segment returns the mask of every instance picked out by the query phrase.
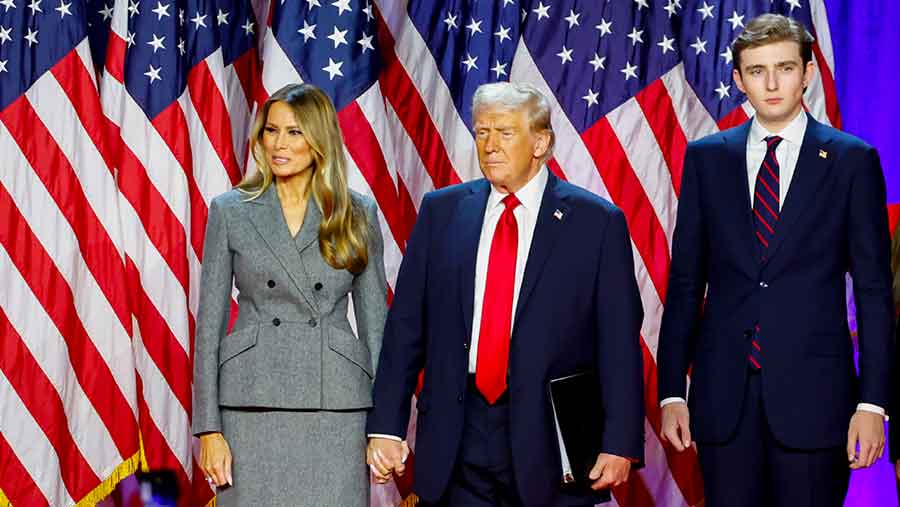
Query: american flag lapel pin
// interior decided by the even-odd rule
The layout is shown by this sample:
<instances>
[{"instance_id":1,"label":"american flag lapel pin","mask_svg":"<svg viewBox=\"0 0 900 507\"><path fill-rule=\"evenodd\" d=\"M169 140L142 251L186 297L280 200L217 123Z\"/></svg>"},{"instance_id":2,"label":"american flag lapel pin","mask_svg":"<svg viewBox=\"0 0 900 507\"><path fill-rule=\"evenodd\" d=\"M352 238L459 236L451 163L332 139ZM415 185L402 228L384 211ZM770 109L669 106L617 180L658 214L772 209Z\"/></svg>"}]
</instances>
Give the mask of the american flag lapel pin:
<instances>
[{"instance_id":1,"label":"american flag lapel pin","mask_svg":"<svg viewBox=\"0 0 900 507\"><path fill-rule=\"evenodd\" d=\"M824 150L820 149L819 152L819 157L823 159L827 159L828 155L828 153Z\"/></svg>"},{"instance_id":2,"label":"american flag lapel pin","mask_svg":"<svg viewBox=\"0 0 900 507\"><path fill-rule=\"evenodd\" d=\"M561 210L557 209L556 209L553 214L553 215L556 219L561 221L563 217L563 213Z\"/></svg>"}]
</instances>

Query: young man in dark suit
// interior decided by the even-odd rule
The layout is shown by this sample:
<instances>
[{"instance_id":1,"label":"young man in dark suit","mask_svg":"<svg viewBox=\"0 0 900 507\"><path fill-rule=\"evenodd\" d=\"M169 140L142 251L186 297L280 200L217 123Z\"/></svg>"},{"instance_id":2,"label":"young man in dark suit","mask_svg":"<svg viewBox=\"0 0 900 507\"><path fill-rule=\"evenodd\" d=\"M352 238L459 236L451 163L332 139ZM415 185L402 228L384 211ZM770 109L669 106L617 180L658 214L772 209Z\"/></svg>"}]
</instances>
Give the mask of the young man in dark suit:
<instances>
[{"instance_id":1,"label":"young man in dark suit","mask_svg":"<svg viewBox=\"0 0 900 507\"><path fill-rule=\"evenodd\" d=\"M680 451L697 441L708 507L777 506L839 506L844 501L851 469L867 467L883 453L885 409L889 401L893 319L885 183L876 151L860 140L816 121L803 110L802 94L813 77L812 38L799 22L769 13L752 20L732 45L735 82L757 112L751 121L688 145L658 355L663 437ZM845 273L852 274L859 333L859 376L854 366L854 354L846 316ZM691 372L690 395L686 380Z\"/></svg>"}]
</instances>

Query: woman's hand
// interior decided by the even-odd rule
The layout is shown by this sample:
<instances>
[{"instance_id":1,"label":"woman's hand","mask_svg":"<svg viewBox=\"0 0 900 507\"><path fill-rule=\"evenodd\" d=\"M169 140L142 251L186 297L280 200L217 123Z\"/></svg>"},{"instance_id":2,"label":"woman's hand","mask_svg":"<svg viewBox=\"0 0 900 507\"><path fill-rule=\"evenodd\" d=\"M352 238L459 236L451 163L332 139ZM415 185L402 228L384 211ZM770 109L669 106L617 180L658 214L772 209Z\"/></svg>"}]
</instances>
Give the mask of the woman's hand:
<instances>
[{"instance_id":1,"label":"woman's hand","mask_svg":"<svg viewBox=\"0 0 900 507\"><path fill-rule=\"evenodd\" d=\"M222 433L216 432L200 435L200 467L211 484L220 487L227 485L233 485L232 472L232 457L230 448Z\"/></svg>"}]
</instances>

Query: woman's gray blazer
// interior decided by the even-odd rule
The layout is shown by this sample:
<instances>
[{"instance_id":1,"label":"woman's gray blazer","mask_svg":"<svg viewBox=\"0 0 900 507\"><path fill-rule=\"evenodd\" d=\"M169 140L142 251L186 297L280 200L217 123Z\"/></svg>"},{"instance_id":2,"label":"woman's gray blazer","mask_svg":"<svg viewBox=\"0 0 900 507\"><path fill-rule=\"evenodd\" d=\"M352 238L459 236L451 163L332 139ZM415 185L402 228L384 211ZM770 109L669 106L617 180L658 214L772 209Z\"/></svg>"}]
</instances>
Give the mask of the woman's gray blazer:
<instances>
[{"instance_id":1,"label":"woman's gray blazer","mask_svg":"<svg viewBox=\"0 0 900 507\"><path fill-rule=\"evenodd\" d=\"M219 406L335 410L363 409L371 406L372 379L376 370L386 313L386 282L383 263L383 243L374 200L352 192L354 207L364 211L369 224L368 265L358 276L346 270L336 270L325 262L318 247L318 232L322 214L311 198L301 228L295 237L291 238L274 184L253 201L235 189L215 198L211 203L203 256L201 290L196 332L193 434L222 431ZM238 290L239 315L231 332L226 335L232 292L232 279ZM348 293L352 294L358 337L354 334L348 320Z\"/></svg>"}]
</instances>

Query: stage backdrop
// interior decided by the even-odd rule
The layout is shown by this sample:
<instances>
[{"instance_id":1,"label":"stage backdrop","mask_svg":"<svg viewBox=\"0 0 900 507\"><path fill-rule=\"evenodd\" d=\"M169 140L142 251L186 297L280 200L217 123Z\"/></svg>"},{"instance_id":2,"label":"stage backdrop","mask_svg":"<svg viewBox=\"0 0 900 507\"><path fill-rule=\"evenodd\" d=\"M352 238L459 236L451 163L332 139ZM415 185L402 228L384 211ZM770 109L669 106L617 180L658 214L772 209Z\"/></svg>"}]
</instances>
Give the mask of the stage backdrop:
<instances>
[{"instance_id":1,"label":"stage backdrop","mask_svg":"<svg viewBox=\"0 0 900 507\"><path fill-rule=\"evenodd\" d=\"M346 143L352 187L377 199L386 246L384 263L392 287L424 192L480 176L471 133L471 95L479 84L500 80L530 81L551 99L557 144L550 170L615 202L627 216L646 319L641 331L646 387L647 466L614 494L613 506L692 506L702 503L702 487L695 453L678 454L660 444L655 355L686 142L745 121L753 112L732 82L729 43L751 17L772 10L801 19L816 36L815 59L820 71L805 96L810 112L823 123L841 125L835 79L854 72L868 86L846 92L863 101L853 114L861 126L893 96L873 93L875 58L851 52L838 67L824 0L491 0L380 0L84 0L0 0L0 273L0 506L91 505L138 467L174 468L186 492L183 506L204 506L213 496L197 467L190 433L192 341L206 219L209 200L233 186L251 166L246 140L252 116L264 98L286 83L307 81L324 88L335 101ZM408 480L373 489L373 504L380 507L412 501ZM881 504L892 492L883 473L880 488L855 505ZM879 12L864 21L887 23L890 18ZM854 474L854 486L871 476ZM852 27L866 38L872 29Z\"/></svg>"}]
</instances>

